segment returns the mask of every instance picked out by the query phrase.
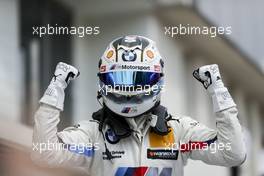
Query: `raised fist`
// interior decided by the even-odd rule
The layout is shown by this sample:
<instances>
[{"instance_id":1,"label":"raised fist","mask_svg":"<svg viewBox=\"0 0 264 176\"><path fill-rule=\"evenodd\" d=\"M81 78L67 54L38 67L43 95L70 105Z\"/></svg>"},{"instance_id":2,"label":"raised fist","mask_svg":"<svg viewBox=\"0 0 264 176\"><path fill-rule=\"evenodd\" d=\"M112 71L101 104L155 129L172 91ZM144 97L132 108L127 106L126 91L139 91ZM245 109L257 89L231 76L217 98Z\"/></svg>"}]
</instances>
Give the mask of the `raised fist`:
<instances>
[{"instance_id":1,"label":"raised fist","mask_svg":"<svg viewBox=\"0 0 264 176\"><path fill-rule=\"evenodd\" d=\"M214 90L218 88L224 87L224 85L222 81L218 66L217 64L214 64L210 65L206 65L199 68L195 70L194 69L193 75L196 79L202 83L205 88L206 89L211 93L213 93L213 89Z\"/></svg>"},{"instance_id":2,"label":"raised fist","mask_svg":"<svg viewBox=\"0 0 264 176\"><path fill-rule=\"evenodd\" d=\"M59 62L56 67L56 69L53 78L52 77L52 82L58 82L64 87L62 88L66 88L70 81L76 78L80 75L80 72L74 67L65 63L61 62Z\"/></svg>"},{"instance_id":3,"label":"raised fist","mask_svg":"<svg viewBox=\"0 0 264 176\"><path fill-rule=\"evenodd\" d=\"M50 83L43 96L40 100L40 103L43 103L48 105L53 106L61 110L62 112L64 105L64 101L65 95L64 90L67 86L69 84L70 80L74 79L79 76L80 73L79 72L76 68L72 66L62 62L59 62L56 67L56 69L53 77Z\"/></svg>"}]
</instances>

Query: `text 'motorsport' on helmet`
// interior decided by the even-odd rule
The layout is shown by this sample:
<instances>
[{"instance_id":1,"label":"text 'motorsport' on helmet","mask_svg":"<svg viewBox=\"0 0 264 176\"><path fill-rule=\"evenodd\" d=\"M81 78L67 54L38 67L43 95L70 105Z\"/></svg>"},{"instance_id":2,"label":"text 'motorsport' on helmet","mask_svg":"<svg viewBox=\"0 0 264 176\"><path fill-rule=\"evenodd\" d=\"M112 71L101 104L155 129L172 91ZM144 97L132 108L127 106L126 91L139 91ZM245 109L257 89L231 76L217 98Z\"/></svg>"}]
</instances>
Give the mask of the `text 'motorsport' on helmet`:
<instances>
[{"instance_id":1,"label":"text 'motorsport' on helmet","mask_svg":"<svg viewBox=\"0 0 264 176\"><path fill-rule=\"evenodd\" d=\"M104 105L117 114L126 117L135 117L145 113L159 103L160 99L160 94L163 88L163 75L164 77L163 68L164 66L163 61L157 48L155 42L145 37L133 35L129 35L115 39L109 44L99 62L99 71L98 75L99 79L99 91L103 98Z\"/></svg>"}]
</instances>

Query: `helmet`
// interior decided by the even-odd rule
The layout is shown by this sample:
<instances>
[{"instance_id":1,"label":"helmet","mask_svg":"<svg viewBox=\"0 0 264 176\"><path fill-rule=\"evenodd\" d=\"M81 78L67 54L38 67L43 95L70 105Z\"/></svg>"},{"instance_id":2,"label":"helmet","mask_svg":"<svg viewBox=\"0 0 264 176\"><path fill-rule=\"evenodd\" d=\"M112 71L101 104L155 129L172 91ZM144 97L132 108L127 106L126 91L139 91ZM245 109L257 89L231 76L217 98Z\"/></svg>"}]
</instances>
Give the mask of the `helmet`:
<instances>
[{"instance_id":1,"label":"helmet","mask_svg":"<svg viewBox=\"0 0 264 176\"><path fill-rule=\"evenodd\" d=\"M103 104L109 109L120 116L127 117L137 117L147 112L160 103L160 96L163 86L163 62L154 42L146 37L131 35L115 39L109 45L99 61L99 71L98 75L99 79L99 93L103 99Z\"/></svg>"}]
</instances>

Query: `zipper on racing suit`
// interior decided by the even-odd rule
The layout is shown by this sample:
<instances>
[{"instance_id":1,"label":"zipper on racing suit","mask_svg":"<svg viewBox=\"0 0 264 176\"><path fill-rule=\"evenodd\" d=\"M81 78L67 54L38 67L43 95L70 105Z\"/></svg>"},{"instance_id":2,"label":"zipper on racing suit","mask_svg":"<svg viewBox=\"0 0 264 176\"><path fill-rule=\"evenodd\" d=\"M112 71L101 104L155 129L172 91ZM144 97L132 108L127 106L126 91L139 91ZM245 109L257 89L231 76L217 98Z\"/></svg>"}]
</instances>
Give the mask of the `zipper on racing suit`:
<instances>
[{"instance_id":1,"label":"zipper on racing suit","mask_svg":"<svg viewBox=\"0 0 264 176\"><path fill-rule=\"evenodd\" d=\"M139 143L140 147L139 145L139 167L141 167L141 159L142 149L143 139L143 135L141 135L139 139L140 140Z\"/></svg>"}]
</instances>

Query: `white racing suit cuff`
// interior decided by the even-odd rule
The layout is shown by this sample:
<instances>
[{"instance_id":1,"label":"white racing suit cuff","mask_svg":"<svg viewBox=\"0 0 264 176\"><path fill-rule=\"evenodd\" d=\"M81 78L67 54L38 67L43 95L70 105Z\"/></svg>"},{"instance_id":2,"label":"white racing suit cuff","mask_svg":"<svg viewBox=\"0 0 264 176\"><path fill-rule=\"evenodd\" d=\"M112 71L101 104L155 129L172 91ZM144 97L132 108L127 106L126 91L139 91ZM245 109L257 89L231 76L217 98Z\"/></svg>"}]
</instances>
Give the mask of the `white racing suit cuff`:
<instances>
[{"instance_id":1,"label":"white racing suit cuff","mask_svg":"<svg viewBox=\"0 0 264 176\"><path fill-rule=\"evenodd\" d=\"M227 88L225 87L220 87L222 88L218 88L210 92L210 93L212 97L213 104L213 108L214 112L219 112L232 107L235 107L236 105L233 100Z\"/></svg>"},{"instance_id":2,"label":"white racing suit cuff","mask_svg":"<svg viewBox=\"0 0 264 176\"><path fill-rule=\"evenodd\" d=\"M61 111L63 111L64 105L64 99L65 97L64 88L61 87L61 86L54 84L50 84L46 90L43 96L40 100L39 102L42 103L55 107Z\"/></svg>"}]
</instances>

